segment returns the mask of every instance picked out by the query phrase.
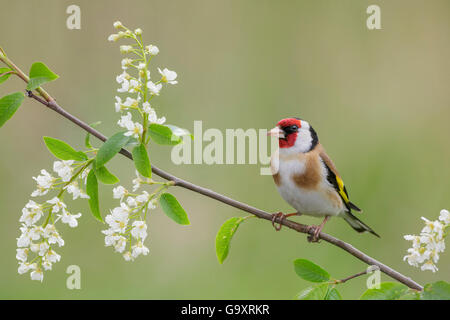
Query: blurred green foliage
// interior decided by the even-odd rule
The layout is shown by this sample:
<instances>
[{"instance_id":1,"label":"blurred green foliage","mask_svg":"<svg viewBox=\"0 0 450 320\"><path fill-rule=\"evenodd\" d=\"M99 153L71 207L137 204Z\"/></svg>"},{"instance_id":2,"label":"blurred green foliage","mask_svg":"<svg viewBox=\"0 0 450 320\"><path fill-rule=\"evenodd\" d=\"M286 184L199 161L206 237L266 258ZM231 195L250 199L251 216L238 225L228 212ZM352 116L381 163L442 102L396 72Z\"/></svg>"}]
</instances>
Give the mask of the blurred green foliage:
<instances>
[{"instance_id":1,"label":"blurred green foliage","mask_svg":"<svg viewBox=\"0 0 450 320\"><path fill-rule=\"evenodd\" d=\"M0 21L1 45L12 59L26 72L34 61L44 61L61 78L45 87L62 106L88 123L101 120L100 130L108 136L118 130L114 111L115 75L121 73L118 46L105 40L114 30L111 24L118 19L131 27L141 27L147 43L157 44L161 51L153 63L179 72L179 84L166 89L154 102L157 111L171 122L191 131L194 120L203 120L203 128L271 128L282 117L297 116L306 119L314 126L345 181L352 201L365 210L361 218L381 235L381 239L353 232L342 220L332 219L323 230L340 238L423 284L450 278L450 253L442 255L439 273L422 272L401 261L409 244L402 235L420 232L422 215L435 220L441 208L449 208L450 172L449 166L450 68L450 2L443 0L427 1L332 1L205 1L78 1L81 11L81 30L67 30L65 10L71 1L0 1L3 15ZM85 133L56 114L28 99L0 132L1 155L0 160L0 204L3 215L0 231L2 258L0 277L0 298L52 298L181 299L185 298L232 299L290 299L309 284L295 275L291 262L300 257L313 260L340 278L363 271L367 266L330 244L307 244L305 237L287 229L276 233L269 222L252 219L242 225L234 236L232 249L223 266L216 261L214 242L217 230L227 218L244 214L238 210L183 189L172 190L188 213L192 225L182 226L174 223L158 209L149 219L149 255L131 264L103 244L102 224L91 217L87 202L74 201L73 212L84 212L78 229L61 228L66 245L58 251L63 257L41 284L17 274L15 255L20 213L34 187L32 178L43 168L50 169L53 159L44 146L42 136L47 135L66 141L81 150ZM155 146L150 149L151 161L166 170L194 182L271 212L292 210L277 193L270 176L260 176L258 165L174 165L169 161L170 147ZM130 186L134 175L133 164L126 159L117 157L109 165L125 186ZM369 31L366 27L366 9L371 3L381 6L382 30ZM73 263L81 266L82 290L66 290L66 268ZM344 298L358 298L365 289L365 277L360 277L338 288ZM103 216L118 203L112 200L112 188L104 185L99 192ZM0 86L1 97L25 86L21 80L11 78ZM319 223L315 218L293 218L305 223Z\"/></svg>"}]
</instances>

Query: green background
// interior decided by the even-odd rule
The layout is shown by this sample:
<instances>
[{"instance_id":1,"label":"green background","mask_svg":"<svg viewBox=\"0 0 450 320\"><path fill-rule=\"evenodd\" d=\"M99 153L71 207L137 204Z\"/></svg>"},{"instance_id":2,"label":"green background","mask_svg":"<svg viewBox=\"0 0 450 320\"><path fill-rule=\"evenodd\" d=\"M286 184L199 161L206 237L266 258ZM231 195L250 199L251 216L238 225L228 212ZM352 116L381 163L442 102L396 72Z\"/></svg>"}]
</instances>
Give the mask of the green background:
<instances>
[{"instance_id":1,"label":"green background","mask_svg":"<svg viewBox=\"0 0 450 320\"><path fill-rule=\"evenodd\" d=\"M34 61L46 62L61 78L45 87L64 108L87 122L104 121L99 129L108 136L116 132L118 115L114 112L115 76L121 72L118 44L107 42L114 21L119 20L131 28L142 27L146 43L154 43L161 49L152 66L167 67L178 72L179 84L165 89L154 103L160 115L166 115L168 122L193 130L193 120L203 120L203 128L272 128L280 118L295 116L307 119L314 127L345 181L352 201L365 210L360 218L381 235L381 239L354 231L341 219L332 219L323 230L340 238L423 284L438 280L450 280L450 254L445 252L439 262L439 273L423 272L401 261L410 243L403 239L404 234L418 233L422 227L421 216L436 220L442 207L449 209L450 171L449 167L450 107L450 1L440 1L147 1L76 1L81 8L81 30L67 30L66 9L73 1L1 1L0 44L14 61L27 72ZM40 283L18 274L15 253L21 210L35 186L33 179L42 167L50 170L54 160L43 145L42 136L46 135L62 139L81 149L85 134L79 128L39 104L26 100L13 118L0 131L0 174L1 242L0 298L41 299L45 298L194 299L290 299L309 284L296 276L292 263L295 258L311 259L338 279L365 270L365 265L350 255L326 243L309 244L302 235L287 229L277 233L267 221L251 219L241 226L234 237L229 257L222 266L217 261L214 247L215 233L228 217L246 215L238 210L184 189L172 189L189 214L191 226L176 225L158 209L149 217L149 255L129 264L110 248L105 248L101 225L90 215L86 201L69 201L73 212L84 212L78 229L59 226L66 245L57 251L63 257ZM278 195L271 177L259 175L260 165L173 165L168 147L155 146L150 149L151 160L160 167L183 178L270 212L292 210ZM127 188L135 175L130 161L118 156L110 166ZM366 9L371 3L381 6L382 30L369 31L366 27ZM66 268L73 264L81 266L82 290L66 290ZM364 290L366 278L362 277L339 287L344 298L358 298ZM100 195L103 215L118 202L112 199L112 187L103 186ZM24 83L17 79L11 79L0 86L0 95L24 89ZM318 219L297 217L303 223L319 223Z\"/></svg>"}]
</instances>

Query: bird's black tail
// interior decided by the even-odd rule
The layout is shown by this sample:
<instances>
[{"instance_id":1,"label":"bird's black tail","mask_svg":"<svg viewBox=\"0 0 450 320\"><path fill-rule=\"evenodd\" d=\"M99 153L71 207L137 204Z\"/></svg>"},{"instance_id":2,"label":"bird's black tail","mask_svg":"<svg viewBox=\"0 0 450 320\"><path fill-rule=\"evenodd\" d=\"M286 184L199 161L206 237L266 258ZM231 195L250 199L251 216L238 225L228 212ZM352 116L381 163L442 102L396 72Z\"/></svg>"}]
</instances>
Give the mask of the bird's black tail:
<instances>
[{"instance_id":1,"label":"bird's black tail","mask_svg":"<svg viewBox=\"0 0 450 320\"><path fill-rule=\"evenodd\" d=\"M368 226L356 217L351 213L350 212L346 212L344 216L345 221L355 230L358 232L369 232L378 237L380 237L379 235Z\"/></svg>"}]
</instances>

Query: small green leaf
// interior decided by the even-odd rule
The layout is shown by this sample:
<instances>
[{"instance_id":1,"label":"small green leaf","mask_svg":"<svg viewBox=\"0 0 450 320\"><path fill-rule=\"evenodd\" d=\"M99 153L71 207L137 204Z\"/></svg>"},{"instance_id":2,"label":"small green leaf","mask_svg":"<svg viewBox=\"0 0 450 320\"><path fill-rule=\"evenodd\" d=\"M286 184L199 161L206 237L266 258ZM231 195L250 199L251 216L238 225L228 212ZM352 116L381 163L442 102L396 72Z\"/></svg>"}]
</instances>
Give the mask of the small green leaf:
<instances>
[{"instance_id":1,"label":"small green leaf","mask_svg":"<svg viewBox=\"0 0 450 320\"><path fill-rule=\"evenodd\" d=\"M330 288L327 293L325 300L342 300L342 298L339 292L336 288Z\"/></svg>"},{"instance_id":2,"label":"small green leaf","mask_svg":"<svg viewBox=\"0 0 450 320\"><path fill-rule=\"evenodd\" d=\"M96 164L100 167L104 165L116 155L126 144L129 141L130 137L124 135L124 132L119 132L110 137L106 142L102 145L97 154L96 160Z\"/></svg>"},{"instance_id":3,"label":"small green leaf","mask_svg":"<svg viewBox=\"0 0 450 320\"><path fill-rule=\"evenodd\" d=\"M173 195L168 193L163 193L159 200L161 207L168 217L175 221L177 223L183 225L187 225L191 224L185 211Z\"/></svg>"},{"instance_id":4,"label":"small green leaf","mask_svg":"<svg viewBox=\"0 0 450 320\"><path fill-rule=\"evenodd\" d=\"M28 83L27 90L33 90L39 87L43 84L57 79L59 76L52 72L45 64L40 62L35 62L31 67L29 74L30 79Z\"/></svg>"},{"instance_id":5,"label":"small green leaf","mask_svg":"<svg viewBox=\"0 0 450 320\"><path fill-rule=\"evenodd\" d=\"M419 292L414 291L410 289L404 294L397 299L400 300L420 300L421 296Z\"/></svg>"},{"instance_id":6,"label":"small green leaf","mask_svg":"<svg viewBox=\"0 0 450 320\"><path fill-rule=\"evenodd\" d=\"M85 140L85 146L89 149L93 148L90 142L90 135L89 131L86 135ZM97 121L97 122L90 124L90 127L94 128L100 124L101 124L101 121Z\"/></svg>"},{"instance_id":7,"label":"small green leaf","mask_svg":"<svg viewBox=\"0 0 450 320\"><path fill-rule=\"evenodd\" d=\"M98 166L94 164L95 166L95 174L98 180L103 183L106 184L110 185L115 184L119 182L119 179L113 174L104 166L98 167Z\"/></svg>"},{"instance_id":8,"label":"small green leaf","mask_svg":"<svg viewBox=\"0 0 450 320\"><path fill-rule=\"evenodd\" d=\"M43 138L46 145L48 149L53 155L59 159L64 160L68 160L85 161L88 159L87 155L83 152L77 151L68 144L63 141L53 138L44 136Z\"/></svg>"},{"instance_id":9,"label":"small green leaf","mask_svg":"<svg viewBox=\"0 0 450 320\"><path fill-rule=\"evenodd\" d=\"M0 84L6 81L11 75L11 73L5 74L3 73L11 72L12 70L8 68L0 68L0 75L3 74L5 75L1 76L0 77Z\"/></svg>"},{"instance_id":10,"label":"small green leaf","mask_svg":"<svg viewBox=\"0 0 450 320\"><path fill-rule=\"evenodd\" d=\"M183 141L182 140L179 136L175 135L169 127L162 125L154 123L151 123L148 129L148 133L151 138L157 143L163 145L176 145Z\"/></svg>"},{"instance_id":11,"label":"small green leaf","mask_svg":"<svg viewBox=\"0 0 450 320\"><path fill-rule=\"evenodd\" d=\"M328 290L329 285L327 283L323 283L315 286L308 287L300 292L296 295L295 299L300 300L325 300L327 296Z\"/></svg>"},{"instance_id":12,"label":"small green leaf","mask_svg":"<svg viewBox=\"0 0 450 320\"><path fill-rule=\"evenodd\" d=\"M216 253L219 263L222 264L228 255L230 246L231 240L233 236L244 219L240 217L233 217L226 221L221 227L218 232L216 236L216 243L215 241L216 249Z\"/></svg>"},{"instance_id":13,"label":"small green leaf","mask_svg":"<svg viewBox=\"0 0 450 320\"><path fill-rule=\"evenodd\" d=\"M450 300L450 284L444 281L439 281L437 282L425 285L423 292L421 294L421 299L424 300Z\"/></svg>"},{"instance_id":14,"label":"small green leaf","mask_svg":"<svg viewBox=\"0 0 450 320\"><path fill-rule=\"evenodd\" d=\"M176 137L190 136L193 141L194 137L187 129L180 128L174 125L168 124L164 125L167 127L172 130L173 135L178 136Z\"/></svg>"},{"instance_id":15,"label":"small green leaf","mask_svg":"<svg viewBox=\"0 0 450 320\"><path fill-rule=\"evenodd\" d=\"M92 213L95 218L102 222L103 222L103 220L101 216L99 207L98 188L98 182L94 170L91 170L88 175L86 185L86 192L89 196L89 205Z\"/></svg>"},{"instance_id":16,"label":"small green leaf","mask_svg":"<svg viewBox=\"0 0 450 320\"><path fill-rule=\"evenodd\" d=\"M397 300L407 292L408 288L404 285L400 283L388 282L384 282L380 284L380 289L370 289L366 290L360 298L362 300Z\"/></svg>"},{"instance_id":17,"label":"small green leaf","mask_svg":"<svg viewBox=\"0 0 450 320\"><path fill-rule=\"evenodd\" d=\"M139 173L143 176L149 178L151 178L151 174L152 174L150 162L149 158L145 145L141 143L141 144L135 147L132 151L133 160L136 168Z\"/></svg>"},{"instance_id":18,"label":"small green leaf","mask_svg":"<svg viewBox=\"0 0 450 320\"><path fill-rule=\"evenodd\" d=\"M132 136L126 144L125 144L124 148L133 148L139 145L141 142L137 139L133 137Z\"/></svg>"},{"instance_id":19,"label":"small green leaf","mask_svg":"<svg viewBox=\"0 0 450 320\"><path fill-rule=\"evenodd\" d=\"M327 271L326 271L317 265L310 261L305 259L298 259L294 261L294 266L296 274L305 280L312 282L324 282L329 280L330 276Z\"/></svg>"},{"instance_id":20,"label":"small green leaf","mask_svg":"<svg viewBox=\"0 0 450 320\"><path fill-rule=\"evenodd\" d=\"M20 92L18 92L5 96L0 99L0 127L1 127L12 117L19 107L23 101L24 97L24 94Z\"/></svg>"}]
</instances>

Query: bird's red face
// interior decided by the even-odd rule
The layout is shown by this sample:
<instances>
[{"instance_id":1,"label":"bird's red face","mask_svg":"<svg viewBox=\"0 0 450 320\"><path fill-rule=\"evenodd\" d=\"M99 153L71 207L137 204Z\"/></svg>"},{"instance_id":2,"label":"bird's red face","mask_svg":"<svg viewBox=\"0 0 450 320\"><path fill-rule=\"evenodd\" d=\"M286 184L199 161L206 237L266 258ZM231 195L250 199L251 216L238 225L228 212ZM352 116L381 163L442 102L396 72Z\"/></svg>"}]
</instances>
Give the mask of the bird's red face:
<instances>
[{"instance_id":1,"label":"bird's red face","mask_svg":"<svg viewBox=\"0 0 450 320\"><path fill-rule=\"evenodd\" d=\"M302 124L301 120L296 118L287 118L279 121L276 127L269 131L268 135L275 136L279 138L279 148L289 148L295 145L298 135L298 130L301 128Z\"/></svg>"}]
</instances>

